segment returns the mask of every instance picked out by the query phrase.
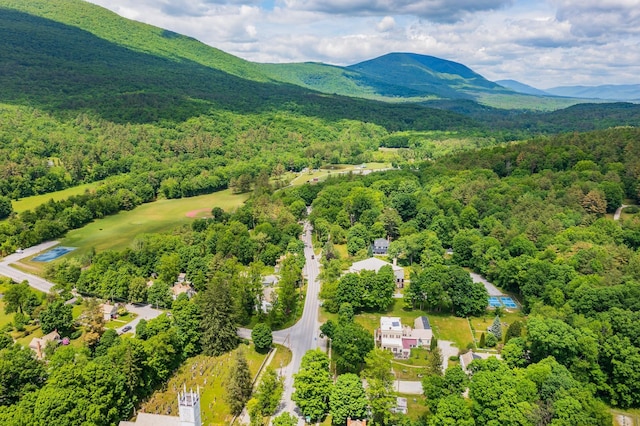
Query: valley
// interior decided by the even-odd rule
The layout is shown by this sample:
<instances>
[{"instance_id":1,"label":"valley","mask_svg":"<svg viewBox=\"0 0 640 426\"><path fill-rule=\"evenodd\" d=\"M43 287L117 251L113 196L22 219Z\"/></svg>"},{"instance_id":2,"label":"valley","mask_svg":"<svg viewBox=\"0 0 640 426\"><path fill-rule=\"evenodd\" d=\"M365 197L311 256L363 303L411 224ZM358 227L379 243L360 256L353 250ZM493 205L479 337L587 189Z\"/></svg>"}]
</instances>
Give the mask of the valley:
<instances>
[{"instance_id":1,"label":"valley","mask_svg":"<svg viewBox=\"0 0 640 426\"><path fill-rule=\"evenodd\" d=\"M0 425L125 426L147 422L197 426L225 424L269 425L346 424L355 419L382 426L499 425L614 425L632 418L640 406L640 113L634 85L602 86L583 91L578 86L542 91L514 80L491 81L464 64L425 54L392 52L343 67L315 62L253 63L172 31L137 22L82 0L0 0L0 256L0 414ZM35 258L59 243L59 256Z\"/></svg>"}]
</instances>

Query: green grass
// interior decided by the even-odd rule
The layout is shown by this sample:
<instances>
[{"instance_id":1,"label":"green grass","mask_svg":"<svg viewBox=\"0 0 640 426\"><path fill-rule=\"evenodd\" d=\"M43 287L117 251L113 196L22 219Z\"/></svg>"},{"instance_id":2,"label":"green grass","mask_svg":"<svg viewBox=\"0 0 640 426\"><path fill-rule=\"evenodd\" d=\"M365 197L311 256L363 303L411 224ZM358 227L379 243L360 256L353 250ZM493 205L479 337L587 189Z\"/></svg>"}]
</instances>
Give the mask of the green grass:
<instances>
[{"instance_id":1,"label":"green grass","mask_svg":"<svg viewBox=\"0 0 640 426\"><path fill-rule=\"evenodd\" d=\"M486 315L479 317L470 317L469 320L475 331L475 338L479 342L482 333L484 332L486 338L487 328L493 324L495 316L493 311L487 311ZM502 313L501 321L507 324L506 328L503 324L503 336L506 333L508 326L517 320L524 321L526 316L519 311L514 312Z\"/></svg>"},{"instance_id":2,"label":"green grass","mask_svg":"<svg viewBox=\"0 0 640 426\"><path fill-rule=\"evenodd\" d=\"M49 201L50 200L58 201L63 200L75 195L79 195L96 188L102 183L100 182L94 182L92 183L85 184L59 191L24 198L16 201L12 201L13 208L15 212L19 213L26 210L32 210L36 207Z\"/></svg>"},{"instance_id":3,"label":"green grass","mask_svg":"<svg viewBox=\"0 0 640 426\"><path fill-rule=\"evenodd\" d=\"M471 333L466 318L460 318L448 313L436 313L418 310L408 310L403 307L404 303L403 299L394 299L394 303L391 308L385 313L364 313L356 316L356 321L372 332L379 326L380 316L387 316L400 317L403 324L412 326L416 317L424 315L428 317L436 338L443 340L453 341L458 348L464 348L473 341ZM325 314L329 319L331 314Z\"/></svg>"},{"instance_id":4,"label":"green grass","mask_svg":"<svg viewBox=\"0 0 640 426\"><path fill-rule=\"evenodd\" d=\"M201 355L188 359L175 373L166 385L163 390L155 392L145 404L140 408L149 413L178 415L177 394L185 385L187 389L195 389L200 386L201 398L202 426L229 424L232 418L228 404L224 401L225 389L225 383L228 382L229 373L236 351L217 357L210 357ZM243 345L252 377L256 377L259 367L267 355L257 353L252 347Z\"/></svg>"},{"instance_id":5,"label":"green grass","mask_svg":"<svg viewBox=\"0 0 640 426\"><path fill-rule=\"evenodd\" d=\"M131 313L127 313L126 315L122 315L118 317L120 318L110 320L104 324L105 329L114 329L122 327L127 324L134 320L137 316L137 314Z\"/></svg>"},{"instance_id":6,"label":"green grass","mask_svg":"<svg viewBox=\"0 0 640 426\"><path fill-rule=\"evenodd\" d=\"M412 419L412 420L416 420L425 414L429 411L429 409L426 404L426 398L422 395L398 394L399 397L405 397L407 400L408 417Z\"/></svg>"},{"instance_id":7,"label":"green grass","mask_svg":"<svg viewBox=\"0 0 640 426\"><path fill-rule=\"evenodd\" d=\"M332 175L343 173L353 172L363 170L378 170L391 167L391 163L365 163L366 167L362 170L359 165L349 165L341 164L324 166L316 171L302 173L291 181L289 185L296 186L302 185L308 182L312 182L316 177L320 182Z\"/></svg>"},{"instance_id":8,"label":"green grass","mask_svg":"<svg viewBox=\"0 0 640 426\"><path fill-rule=\"evenodd\" d=\"M72 253L76 256L84 254L92 247L99 251L110 249L121 249L129 246L137 235L145 233L156 233L166 231L177 226L190 223L193 219L186 216L186 213L197 210L201 210L195 217L203 217L214 207L220 207L227 211L237 208L248 198L248 194L233 195L229 189L211 194L196 197L168 200L164 199L142 205L130 211L123 212L97 220L81 228L69 232L62 242L64 246L79 247Z\"/></svg>"},{"instance_id":9,"label":"green grass","mask_svg":"<svg viewBox=\"0 0 640 426\"><path fill-rule=\"evenodd\" d=\"M14 315L14 313L8 314L5 313L4 308L4 304L2 300L0 298L0 330L3 330L8 324L12 323Z\"/></svg>"},{"instance_id":10,"label":"green grass","mask_svg":"<svg viewBox=\"0 0 640 426\"><path fill-rule=\"evenodd\" d=\"M273 358L270 363L270 366L275 369L279 369L279 368L287 366L291 362L292 354L291 350L284 346L275 343L276 352Z\"/></svg>"}]
</instances>

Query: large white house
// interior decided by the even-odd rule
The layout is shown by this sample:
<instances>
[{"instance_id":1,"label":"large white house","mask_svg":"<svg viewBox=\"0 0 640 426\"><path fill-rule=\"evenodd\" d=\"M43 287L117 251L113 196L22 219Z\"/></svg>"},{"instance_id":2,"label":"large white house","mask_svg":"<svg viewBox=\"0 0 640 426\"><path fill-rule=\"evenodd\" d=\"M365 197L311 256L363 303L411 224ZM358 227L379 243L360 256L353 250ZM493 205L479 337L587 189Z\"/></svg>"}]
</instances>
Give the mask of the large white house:
<instances>
[{"instance_id":1,"label":"large white house","mask_svg":"<svg viewBox=\"0 0 640 426\"><path fill-rule=\"evenodd\" d=\"M429 347L434 336L427 317L422 316L415 319L413 329L409 326L403 326L399 317L381 317L380 322L380 327L375 332L375 342L380 348L391 351L396 358L409 358L411 349L418 347Z\"/></svg>"},{"instance_id":2,"label":"large white house","mask_svg":"<svg viewBox=\"0 0 640 426\"><path fill-rule=\"evenodd\" d=\"M401 289L404 285L404 269L396 265L395 258L394 261L394 265L374 257L373 257L354 263L348 271L354 273L359 273L364 270L375 271L376 273L384 266L391 266L395 277L396 286Z\"/></svg>"}]
</instances>

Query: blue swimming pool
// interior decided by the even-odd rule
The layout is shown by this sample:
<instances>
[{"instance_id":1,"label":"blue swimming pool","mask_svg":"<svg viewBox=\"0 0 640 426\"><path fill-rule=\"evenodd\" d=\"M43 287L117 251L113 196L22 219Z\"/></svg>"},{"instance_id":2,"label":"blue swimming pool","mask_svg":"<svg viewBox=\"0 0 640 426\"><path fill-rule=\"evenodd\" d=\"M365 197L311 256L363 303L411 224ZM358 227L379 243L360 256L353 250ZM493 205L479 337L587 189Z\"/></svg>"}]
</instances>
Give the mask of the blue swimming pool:
<instances>
[{"instance_id":1,"label":"blue swimming pool","mask_svg":"<svg viewBox=\"0 0 640 426\"><path fill-rule=\"evenodd\" d=\"M49 262L72 251L76 249L75 247L66 247L60 246L52 249L37 256L32 259L33 261L42 262Z\"/></svg>"}]
</instances>

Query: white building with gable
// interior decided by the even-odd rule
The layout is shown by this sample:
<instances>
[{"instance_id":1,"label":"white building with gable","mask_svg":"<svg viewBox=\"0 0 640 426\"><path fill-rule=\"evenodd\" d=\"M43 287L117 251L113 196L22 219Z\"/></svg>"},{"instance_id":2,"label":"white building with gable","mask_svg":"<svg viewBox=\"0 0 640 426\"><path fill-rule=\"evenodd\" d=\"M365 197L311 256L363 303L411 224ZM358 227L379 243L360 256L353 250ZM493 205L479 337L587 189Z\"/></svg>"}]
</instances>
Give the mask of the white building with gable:
<instances>
[{"instance_id":1,"label":"white building with gable","mask_svg":"<svg viewBox=\"0 0 640 426\"><path fill-rule=\"evenodd\" d=\"M179 417L147 413L138 413L135 422L129 421L121 421L118 426L202 426L200 400L200 392L198 387L197 393L192 391L187 392L185 387L184 391L178 394Z\"/></svg>"}]
</instances>

